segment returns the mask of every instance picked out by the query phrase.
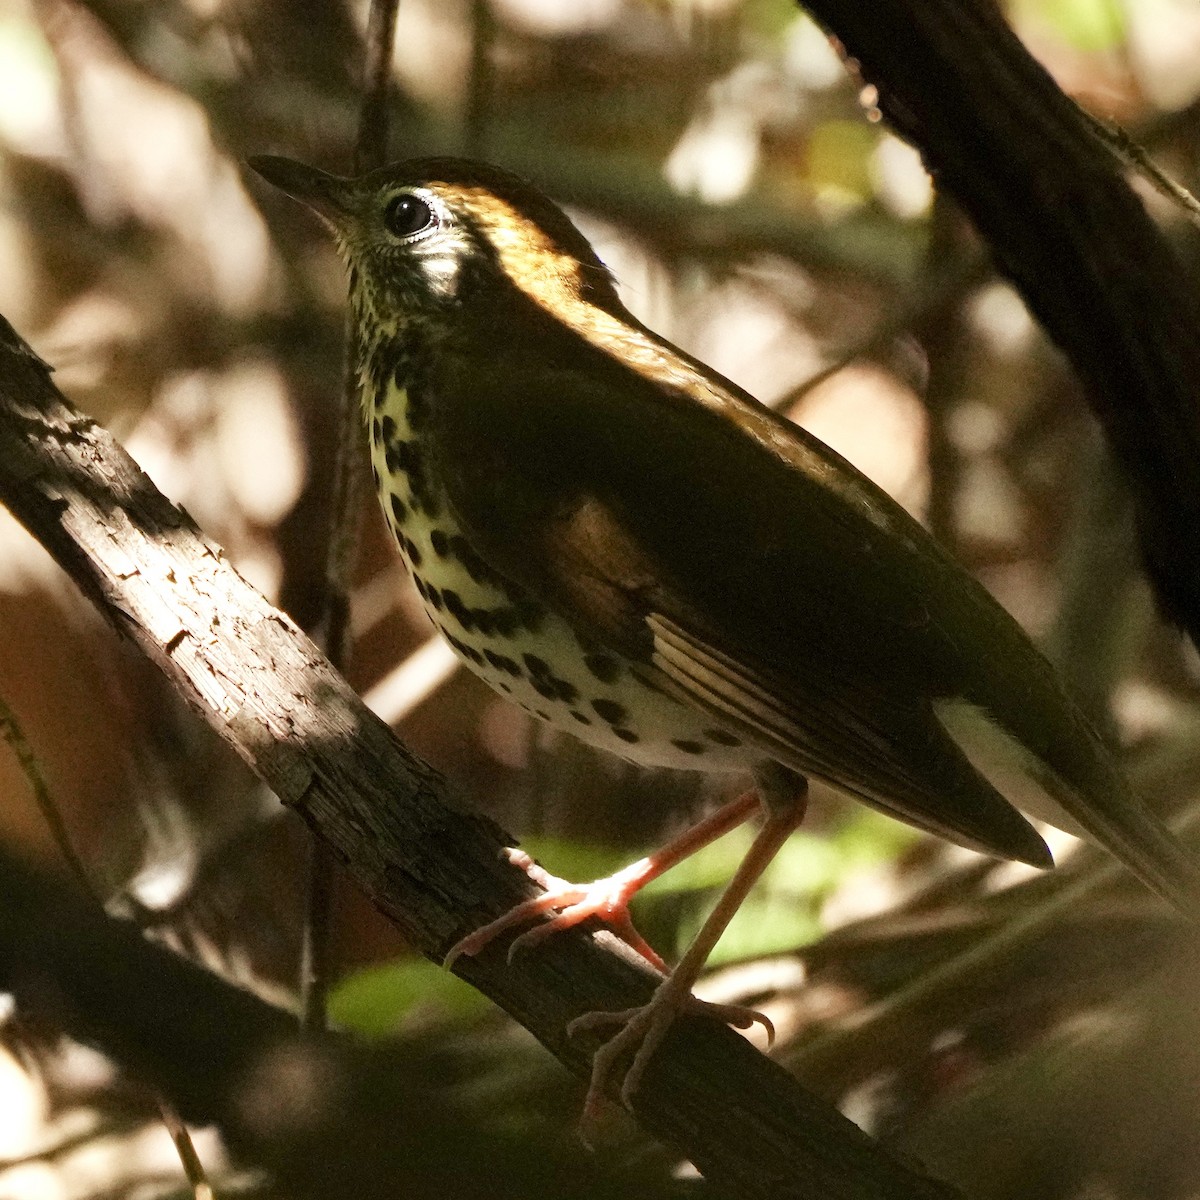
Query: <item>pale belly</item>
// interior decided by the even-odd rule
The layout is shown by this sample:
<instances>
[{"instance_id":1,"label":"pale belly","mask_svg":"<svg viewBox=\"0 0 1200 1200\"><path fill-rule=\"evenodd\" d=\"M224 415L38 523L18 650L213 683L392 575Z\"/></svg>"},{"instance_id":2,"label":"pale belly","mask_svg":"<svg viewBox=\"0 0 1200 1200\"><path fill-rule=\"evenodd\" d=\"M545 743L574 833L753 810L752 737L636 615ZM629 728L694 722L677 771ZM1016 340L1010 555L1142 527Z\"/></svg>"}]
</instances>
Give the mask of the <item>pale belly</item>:
<instances>
[{"instance_id":1,"label":"pale belly","mask_svg":"<svg viewBox=\"0 0 1200 1200\"><path fill-rule=\"evenodd\" d=\"M533 715L599 748L641 765L716 771L744 770L763 757L709 717L643 684L617 655L584 644L567 622L491 571L468 546L430 481L409 421L404 393L393 386L372 420L372 461L385 517L407 563L428 616L466 665L498 692Z\"/></svg>"}]
</instances>

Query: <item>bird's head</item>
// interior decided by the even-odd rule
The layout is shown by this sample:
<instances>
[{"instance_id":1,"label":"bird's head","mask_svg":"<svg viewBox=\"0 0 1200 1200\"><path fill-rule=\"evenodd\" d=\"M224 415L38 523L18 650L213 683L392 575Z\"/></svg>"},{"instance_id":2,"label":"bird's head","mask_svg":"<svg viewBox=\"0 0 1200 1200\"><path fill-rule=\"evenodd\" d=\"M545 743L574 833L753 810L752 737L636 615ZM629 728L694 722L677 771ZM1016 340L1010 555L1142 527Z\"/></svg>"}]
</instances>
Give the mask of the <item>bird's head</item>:
<instances>
[{"instance_id":1,"label":"bird's head","mask_svg":"<svg viewBox=\"0 0 1200 1200\"><path fill-rule=\"evenodd\" d=\"M340 178L291 159L260 155L247 164L269 182L315 211L332 230L350 272L350 292L358 319L372 322L388 332L415 322L442 322L467 305L494 302L512 287L549 312L561 312L565 305L582 303L609 309L619 305L610 276L586 240L562 210L530 184L499 168L462 159L442 158L403 161L355 178Z\"/></svg>"}]
</instances>

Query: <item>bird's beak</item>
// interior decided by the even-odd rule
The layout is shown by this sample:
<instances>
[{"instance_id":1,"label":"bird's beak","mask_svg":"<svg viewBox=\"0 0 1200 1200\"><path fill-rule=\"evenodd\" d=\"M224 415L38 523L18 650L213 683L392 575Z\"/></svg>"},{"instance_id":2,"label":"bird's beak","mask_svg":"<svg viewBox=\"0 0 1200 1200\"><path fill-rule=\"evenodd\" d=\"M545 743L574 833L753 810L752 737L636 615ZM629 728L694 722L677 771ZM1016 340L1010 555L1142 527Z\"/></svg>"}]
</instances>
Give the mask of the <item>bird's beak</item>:
<instances>
[{"instance_id":1,"label":"bird's beak","mask_svg":"<svg viewBox=\"0 0 1200 1200\"><path fill-rule=\"evenodd\" d=\"M246 164L266 181L307 206L334 227L340 226L353 214L354 192L351 180L329 174L309 165L283 157L264 155L246 159Z\"/></svg>"}]
</instances>

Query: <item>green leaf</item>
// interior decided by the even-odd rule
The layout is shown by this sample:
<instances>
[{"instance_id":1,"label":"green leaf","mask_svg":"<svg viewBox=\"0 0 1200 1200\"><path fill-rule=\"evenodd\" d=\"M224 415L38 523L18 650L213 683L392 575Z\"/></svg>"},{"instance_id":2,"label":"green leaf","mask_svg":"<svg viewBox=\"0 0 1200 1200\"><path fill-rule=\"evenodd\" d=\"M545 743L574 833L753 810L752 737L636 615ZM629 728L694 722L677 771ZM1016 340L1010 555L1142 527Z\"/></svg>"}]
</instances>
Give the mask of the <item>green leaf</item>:
<instances>
[{"instance_id":1,"label":"green leaf","mask_svg":"<svg viewBox=\"0 0 1200 1200\"><path fill-rule=\"evenodd\" d=\"M857 120L829 120L818 125L811 131L806 158L806 174L809 185L819 194L839 195L864 200L873 193L870 158L878 144L880 134L878 128Z\"/></svg>"},{"instance_id":2,"label":"green leaf","mask_svg":"<svg viewBox=\"0 0 1200 1200\"><path fill-rule=\"evenodd\" d=\"M1123 6L1115 0L1014 0L1010 11L1016 25L1046 30L1076 49L1087 52L1107 51L1119 47L1128 36Z\"/></svg>"},{"instance_id":3,"label":"green leaf","mask_svg":"<svg viewBox=\"0 0 1200 1200\"><path fill-rule=\"evenodd\" d=\"M461 1021L486 1011L489 1002L478 992L446 970L424 959L410 958L364 968L348 976L335 987L329 999L329 1016L333 1024L369 1038L394 1036L405 1016L415 1007L437 1011L450 1020Z\"/></svg>"}]
</instances>

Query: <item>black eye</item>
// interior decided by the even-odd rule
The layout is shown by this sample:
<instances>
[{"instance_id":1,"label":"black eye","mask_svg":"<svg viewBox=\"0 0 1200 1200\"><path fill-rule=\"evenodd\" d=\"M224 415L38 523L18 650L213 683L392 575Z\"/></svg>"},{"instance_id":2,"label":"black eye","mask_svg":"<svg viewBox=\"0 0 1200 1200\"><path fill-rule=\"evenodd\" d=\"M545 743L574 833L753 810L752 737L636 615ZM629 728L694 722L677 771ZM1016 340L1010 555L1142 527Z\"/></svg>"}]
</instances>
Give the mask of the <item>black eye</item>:
<instances>
[{"instance_id":1,"label":"black eye","mask_svg":"<svg viewBox=\"0 0 1200 1200\"><path fill-rule=\"evenodd\" d=\"M388 202L384 215L384 221L390 232L399 237L410 237L432 228L437 222L430 205L419 197L409 193L400 193Z\"/></svg>"}]
</instances>

